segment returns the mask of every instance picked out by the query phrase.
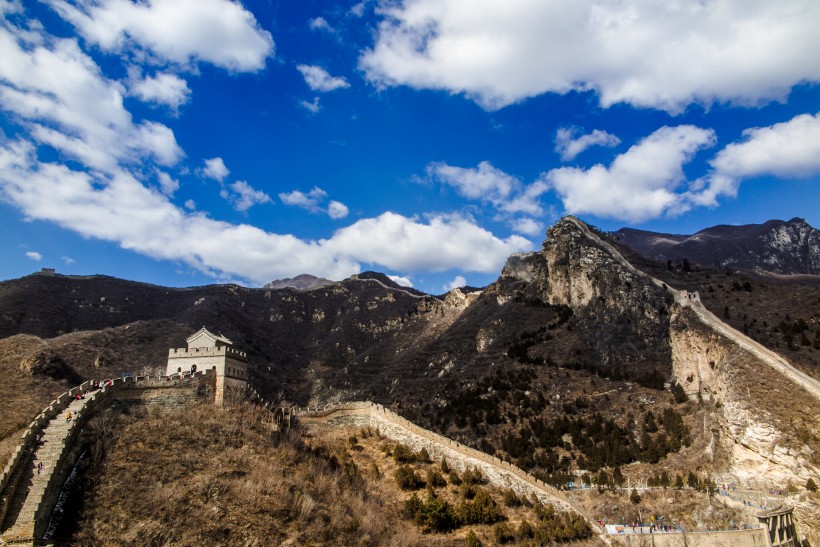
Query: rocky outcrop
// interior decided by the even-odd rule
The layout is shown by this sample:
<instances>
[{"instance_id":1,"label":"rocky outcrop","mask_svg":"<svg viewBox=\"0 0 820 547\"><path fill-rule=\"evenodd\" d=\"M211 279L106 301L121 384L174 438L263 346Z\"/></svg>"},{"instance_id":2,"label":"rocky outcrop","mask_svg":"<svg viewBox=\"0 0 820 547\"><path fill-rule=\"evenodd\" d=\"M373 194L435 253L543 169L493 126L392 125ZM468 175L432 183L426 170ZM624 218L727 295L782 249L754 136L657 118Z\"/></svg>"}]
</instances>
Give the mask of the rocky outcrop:
<instances>
[{"instance_id":1,"label":"rocky outcrop","mask_svg":"<svg viewBox=\"0 0 820 547\"><path fill-rule=\"evenodd\" d=\"M665 345L672 368L670 379L681 385L691 398L714 403L711 452L726 454L725 462L715 462L720 468L712 471L726 473L737 480L750 483L764 477L770 485L802 484L820 471L820 388L820 383L795 369L783 358L723 323L703 306L696 293L678 291L635 269L614 248L577 219L568 216L551 228L544 249L549 273L545 291L550 302L571 306L579 316L595 316L599 325L613 321L634 322L632 328L641 335L655 335L654 346Z\"/></svg>"},{"instance_id":2,"label":"rocky outcrop","mask_svg":"<svg viewBox=\"0 0 820 547\"><path fill-rule=\"evenodd\" d=\"M668 369L669 358L668 337L669 306L673 300L668 293L648 280L646 276L625 264L622 258L589 236L583 225L576 219L567 216L548 230L548 237L541 252L546 264L546 277L540 281L544 300L553 305L566 305L573 309L579 327L584 330L597 357L606 365L629 367L635 364Z\"/></svg>"}]
</instances>

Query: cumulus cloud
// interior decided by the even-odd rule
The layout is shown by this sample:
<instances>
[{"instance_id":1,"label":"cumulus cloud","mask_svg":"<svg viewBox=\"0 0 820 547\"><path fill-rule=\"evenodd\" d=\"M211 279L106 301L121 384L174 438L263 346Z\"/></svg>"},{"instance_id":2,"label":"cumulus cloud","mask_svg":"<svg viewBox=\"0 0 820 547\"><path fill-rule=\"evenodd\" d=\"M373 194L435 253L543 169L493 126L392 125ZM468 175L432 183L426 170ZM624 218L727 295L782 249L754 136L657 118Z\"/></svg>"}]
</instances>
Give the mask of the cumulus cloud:
<instances>
[{"instance_id":1,"label":"cumulus cloud","mask_svg":"<svg viewBox=\"0 0 820 547\"><path fill-rule=\"evenodd\" d=\"M494 167L487 161L482 161L477 168L462 168L438 162L427 165L427 173L443 183L454 187L460 195L469 199L479 199L497 202L502 202L507 199L512 192L520 187L521 183L514 177Z\"/></svg>"},{"instance_id":2,"label":"cumulus cloud","mask_svg":"<svg viewBox=\"0 0 820 547\"><path fill-rule=\"evenodd\" d=\"M444 285L443 289L446 293L454 289L463 287L467 285L467 281L464 276L458 275L452 280L448 283Z\"/></svg>"},{"instance_id":3,"label":"cumulus cloud","mask_svg":"<svg viewBox=\"0 0 820 547\"><path fill-rule=\"evenodd\" d=\"M385 3L378 13L382 16L374 45L360 56L360 67L371 82L381 86L403 85L465 94L487 109L496 109L546 92L595 91L604 107L621 102L678 113L691 103L711 104L715 101L751 105L785 98L794 84L820 81L820 65L814 61L820 44L816 21L820 20L820 3L807 0L728 2L657 2L653 0L633 0L627 3L596 0L523 0L515 2L465 2L461 0L416 0Z\"/></svg>"},{"instance_id":4,"label":"cumulus cloud","mask_svg":"<svg viewBox=\"0 0 820 547\"><path fill-rule=\"evenodd\" d=\"M555 151L559 153L563 161L571 161L586 149L592 146L596 146L612 147L617 146L621 142L618 137L602 130L595 130L590 133L578 136L578 128L559 128L556 133L555 142Z\"/></svg>"},{"instance_id":5,"label":"cumulus cloud","mask_svg":"<svg viewBox=\"0 0 820 547\"><path fill-rule=\"evenodd\" d=\"M306 210L314 214L324 213L334 219L340 219L346 217L349 213L348 207L339 201L331 200L326 208L322 204L328 196L327 192L318 187L315 187L308 192L304 192L297 190L285 193L280 193L279 198L284 204L301 208Z\"/></svg>"},{"instance_id":6,"label":"cumulus cloud","mask_svg":"<svg viewBox=\"0 0 820 547\"><path fill-rule=\"evenodd\" d=\"M413 284L409 277L404 276L392 275L387 274L387 277L391 279L391 280L399 285L404 287L408 287L412 288Z\"/></svg>"},{"instance_id":7,"label":"cumulus cloud","mask_svg":"<svg viewBox=\"0 0 820 547\"><path fill-rule=\"evenodd\" d=\"M335 30L323 17L319 16L319 17L314 18L309 21L309 27L313 30L321 30L333 33Z\"/></svg>"},{"instance_id":8,"label":"cumulus cloud","mask_svg":"<svg viewBox=\"0 0 820 547\"><path fill-rule=\"evenodd\" d=\"M71 265L77 262L76 261L76 260L68 256L61 256L61 260L67 265Z\"/></svg>"},{"instance_id":9,"label":"cumulus cloud","mask_svg":"<svg viewBox=\"0 0 820 547\"><path fill-rule=\"evenodd\" d=\"M350 85L344 77L333 77L327 71L321 67L301 64L296 67L302 74L307 84L313 91L324 92L329 92L338 89L350 88Z\"/></svg>"},{"instance_id":10,"label":"cumulus cloud","mask_svg":"<svg viewBox=\"0 0 820 547\"><path fill-rule=\"evenodd\" d=\"M190 90L185 80L175 74L165 73L159 73L154 76L146 76L141 78L135 74L135 78L131 79L129 83L129 95L135 96L144 102L165 105L176 111L189 100Z\"/></svg>"},{"instance_id":11,"label":"cumulus cloud","mask_svg":"<svg viewBox=\"0 0 820 547\"><path fill-rule=\"evenodd\" d=\"M123 248L156 258L180 261L212 276L235 276L261 284L271 279L291 276L307 271L332 279L340 279L359 272L364 264L399 271L444 271L457 268L463 271L498 272L510 253L531 249L531 242L519 236L502 239L468 219L455 216L432 216L423 221L388 212L374 218L362 219L337 231L329 238L316 241L302 240L292 235L270 233L246 224L231 224L176 207L162 194L145 186L131 174L122 171L109 177L71 169L66 165L42 162L37 156L35 146L23 139L0 144L0 190L4 200L20 209L27 218L51 222L84 236L117 243Z\"/></svg>"},{"instance_id":12,"label":"cumulus cloud","mask_svg":"<svg viewBox=\"0 0 820 547\"><path fill-rule=\"evenodd\" d=\"M710 162L712 166L720 175L739 178L747 178L765 175L792 178L806 177L820 171L820 113L813 115L807 114L799 115L788 121L761 128L751 128L743 131L743 142L729 144Z\"/></svg>"},{"instance_id":13,"label":"cumulus cloud","mask_svg":"<svg viewBox=\"0 0 820 547\"><path fill-rule=\"evenodd\" d=\"M317 114L320 109L320 97L314 97L313 101L308 101L302 100L299 104L307 110L313 114Z\"/></svg>"},{"instance_id":14,"label":"cumulus cloud","mask_svg":"<svg viewBox=\"0 0 820 547\"><path fill-rule=\"evenodd\" d=\"M230 172L221 157L215 157L204 161L205 166L201 171L203 175L214 180L221 182L225 179Z\"/></svg>"},{"instance_id":15,"label":"cumulus cloud","mask_svg":"<svg viewBox=\"0 0 820 547\"><path fill-rule=\"evenodd\" d=\"M162 171L157 172L157 177L162 193L168 196L172 196L179 188L179 181L173 178L169 175Z\"/></svg>"},{"instance_id":16,"label":"cumulus cloud","mask_svg":"<svg viewBox=\"0 0 820 547\"><path fill-rule=\"evenodd\" d=\"M313 213L317 213L323 211L319 204L327 197L328 193L318 187L315 187L307 193L297 190L287 193L280 193L279 197L282 202L287 205L299 207L309 211Z\"/></svg>"},{"instance_id":17,"label":"cumulus cloud","mask_svg":"<svg viewBox=\"0 0 820 547\"><path fill-rule=\"evenodd\" d=\"M667 214L676 214L688 209L701 193L717 189L693 186L679 193L680 186L686 181L683 168L699 150L714 145L716 139L714 131L687 125L673 127L662 127L633 146L626 152L616 157L609 167L599 164L587 169L565 167L549 171L542 177L558 194L568 214L589 213L599 216L637 222ZM729 193L729 188L720 188L720 193Z\"/></svg>"},{"instance_id":18,"label":"cumulus cloud","mask_svg":"<svg viewBox=\"0 0 820 547\"><path fill-rule=\"evenodd\" d=\"M333 200L329 202L327 210L328 216L334 219L341 219L346 217L349 213L349 208L344 204L338 201Z\"/></svg>"},{"instance_id":19,"label":"cumulus cloud","mask_svg":"<svg viewBox=\"0 0 820 547\"><path fill-rule=\"evenodd\" d=\"M80 50L76 40L52 38L35 31L27 32L2 25L0 29L0 47L5 62L0 63L0 107L29 123L29 135L39 143L48 145L91 168L111 173L123 164L137 166L150 159L164 165L173 165L184 156L171 130L160 123L148 121L135 124L130 113L123 106L124 89L120 83L105 78L93 60Z\"/></svg>"},{"instance_id":20,"label":"cumulus cloud","mask_svg":"<svg viewBox=\"0 0 820 547\"><path fill-rule=\"evenodd\" d=\"M519 233L530 236L543 236L545 228L543 224L531 218L519 218L511 220L511 225L514 230Z\"/></svg>"},{"instance_id":21,"label":"cumulus cloud","mask_svg":"<svg viewBox=\"0 0 820 547\"><path fill-rule=\"evenodd\" d=\"M235 209L241 212L245 212L251 207L258 204L271 203L272 199L265 192L257 190L252 187L245 181L237 181L230 184L226 190L228 199L232 202Z\"/></svg>"},{"instance_id":22,"label":"cumulus cloud","mask_svg":"<svg viewBox=\"0 0 820 547\"><path fill-rule=\"evenodd\" d=\"M491 204L499 211L510 214L519 213L538 215L543 213L539 198L548 188L543 182L537 181L531 185L525 186L516 178L494 167L487 161L483 161L475 168L464 168L450 165L440 162L432 163L427 166L427 175L432 179L455 188L458 194L468 199L483 201Z\"/></svg>"},{"instance_id":23,"label":"cumulus cloud","mask_svg":"<svg viewBox=\"0 0 820 547\"><path fill-rule=\"evenodd\" d=\"M259 26L254 16L239 3L228 0L152 0L148 2L134 2L126 0L102 0L91 2L70 3L62 0L49 0L49 4L65 19L74 25L85 39L106 51L121 53L142 50L160 61L185 65L202 61L236 72L257 71L264 68L266 59L274 53L274 43L270 33Z\"/></svg>"},{"instance_id":24,"label":"cumulus cloud","mask_svg":"<svg viewBox=\"0 0 820 547\"><path fill-rule=\"evenodd\" d=\"M33 251L29 251L25 253L26 256L32 260L37 261L41 261L42 259L42 255L38 252Z\"/></svg>"}]
</instances>

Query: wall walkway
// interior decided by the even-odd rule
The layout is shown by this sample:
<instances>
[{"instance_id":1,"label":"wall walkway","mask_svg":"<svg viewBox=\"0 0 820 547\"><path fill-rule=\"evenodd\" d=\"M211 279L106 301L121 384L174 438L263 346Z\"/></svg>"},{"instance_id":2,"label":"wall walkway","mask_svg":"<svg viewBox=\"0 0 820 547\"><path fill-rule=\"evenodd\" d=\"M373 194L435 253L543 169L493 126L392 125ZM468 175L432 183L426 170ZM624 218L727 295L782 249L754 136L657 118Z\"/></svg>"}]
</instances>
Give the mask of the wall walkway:
<instances>
[{"instance_id":1,"label":"wall walkway","mask_svg":"<svg viewBox=\"0 0 820 547\"><path fill-rule=\"evenodd\" d=\"M183 377L168 377L151 379L146 377L123 378L102 382L102 388L94 389L90 380L62 394L40 413L21 436L21 440L0 477L0 522L3 531L0 535L0 543L33 544L44 537L61 489L79 454L77 439L86 420L94 411L112 400L114 395L125 390L146 390L195 386L209 371ZM87 393L84 399L75 399L77 393ZM72 420L66 420L66 412L71 412Z\"/></svg>"},{"instance_id":2,"label":"wall walkway","mask_svg":"<svg viewBox=\"0 0 820 547\"><path fill-rule=\"evenodd\" d=\"M599 536L604 537L604 529L579 506L567 498L556 489L510 463L418 426L381 405L370 402L356 402L311 409L296 409L296 415L302 422L316 424L352 423L356 425L372 427L388 438L406 444L416 450L425 448L434 459L446 458L451 467L462 472L469 468L477 468L483 472L493 484L505 488L511 488L519 495L535 496L541 501L556 506L565 511L573 511L581 515Z\"/></svg>"},{"instance_id":3,"label":"wall walkway","mask_svg":"<svg viewBox=\"0 0 820 547\"><path fill-rule=\"evenodd\" d=\"M684 291L674 289L659 279L655 278L636 268L630 263L611 245L592 232L585 223L573 217L566 217L571 221L588 237L610 253L615 260L630 272L640 277L647 279L655 285L669 292L681 306L690 308L702 322L716 332L752 354L762 362L804 388L813 397L820 399L820 381L794 368L786 359L736 330L722 321L706 308L697 296Z\"/></svg>"}]
</instances>

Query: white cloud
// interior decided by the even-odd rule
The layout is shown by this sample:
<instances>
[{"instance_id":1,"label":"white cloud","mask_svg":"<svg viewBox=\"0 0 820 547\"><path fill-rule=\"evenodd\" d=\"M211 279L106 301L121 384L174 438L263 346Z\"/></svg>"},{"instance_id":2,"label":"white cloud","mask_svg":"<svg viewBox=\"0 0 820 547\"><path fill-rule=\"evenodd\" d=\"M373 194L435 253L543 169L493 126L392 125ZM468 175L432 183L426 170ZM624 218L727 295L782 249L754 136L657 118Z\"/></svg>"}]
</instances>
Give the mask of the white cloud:
<instances>
[{"instance_id":1,"label":"white cloud","mask_svg":"<svg viewBox=\"0 0 820 547\"><path fill-rule=\"evenodd\" d=\"M196 203L193 199L189 199L184 202L184 207L190 211L194 211L196 208Z\"/></svg>"},{"instance_id":2,"label":"white cloud","mask_svg":"<svg viewBox=\"0 0 820 547\"><path fill-rule=\"evenodd\" d=\"M348 207L339 201L331 200L326 208L322 204L328 196L327 192L318 187L315 187L307 193L297 190L279 194L279 198L284 204L301 208L315 214L323 213L334 219L340 219L346 217L349 213Z\"/></svg>"},{"instance_id":3,"label":"white cloud","mask_svg":"<svg viewBox=\"0 0 820 547\"><path fill-rule=\"evenodd\" d=\"M257 71L264 68L267 57L273 55L274 43L270 33L259 26L254 16L239 3L228 0L152 0L148 2L134 2L127 0L102 0L73 4L60 0L50 0L49 4L65 19L73 24L84 38L106 51L123 52L139 48L154 56L161 62L170 62L185 65L202 61L233 71Z\"/></svg>"},{"instance_id":4,"label":"white cloud","mask_svg":"<svg viewBox=\"0 0 820 547\"><path fill-rule=\"evenodd\" d=\"M146 76L141 78L135 74L135 78L129 80L129 95L135 96L144 102L166 105L175 111L181 106L189 102L190 90L185 80L174 74L166 73L160 73L155 76Z\"/></svg>"},{"instance_id":5,"label":"white cloud","mask_svg":"<svg viewBox=\"0 0 820 547\"><path fill-rule=\"evenodd\" d=\"M76 260L68 256L61 256L61 260L67 265L71 265L77 262L76 261Z\"/></svg>"},{"instance_id":6,"label":"white cloud","mask_svg":"<svg viewBox=\"0 0 820 547\"><path fill-rule=\"evenodd\" d=\"M333 33L335 30L323 17L319 16L319 17L314 18L309 21L309 27L313 30L321 30Z\"/></svg>"},{"instance_id":7,"label":"white cloud","mask_svg":"<svg viewBox=\"0 0 820 547\"><path fill-rule=\"evenodd\" d=\"M327 71L321 67L301 64L296 67L302 74L307 84L313 91L324 92L329 92L338 89L350 88L350 85L344 77L333 77Z\"/></svg>"},{"instance_id":8,"label":"white cloud","mask_svg":"<svg viewBox=\"0 0 820 547\"><path fill-rule=\"evenodd\" d=\"M467 281L464 276L458 275L452 280L448 283L444 285L443 289L446 293L454 289L463 287L467 285Z\"/></svg>"},{"instance_id":9,"label":"white cloud","mask_svg":"<svg viewBox=\"0 0 820 547\"><path fill-rule=\"evenodd\" d=\"M349 208L343 203L333 200L328 203L327 213L331 218L336 219L341 219L346 217L349 213Z\"/></svg>"},{"instance_id":10,"label":"white cloud","mask_svg":"<svg viewBox=\"0 0 820 547\"><path fill-rule=\"evenodd\" d=\"M519 233L530 236L543 236L545 228L543 224L531 218L520 218L511 221L511 225L516 232Z\"/></svg>"},{"instance_id":11,"label":"white cloud","mask_svg":"<svg viewBox=\"0 0 820 547\"><path fill-rule=\"evenodd\" d=\"M576 138L578 132L577 128L559 128L556 133L555 142L555 151L559 153L563 161L571 161L590 146L597 146L612 147L617 146L621 142L618 137L607 132L597 129L590 133L582 135Z\"/></svg>"},{"instance_id":12,"label":"white cloud","mask_svg":"<svg viewBox=\"0 0 820 547\"><path fill-rule=\"evenodd\" d=\"M510 194L522 185L516 178L494 167L487 161L482 161L477 168L464 168L452 166L444 163L432 163L427 166L427 173L436 179L455 188L459 194L466 198L496 202L500 202L506 200Z\"/></svg>"},{"instance_id":13,"label":"white cloud","mask_svg":"<svg viewBox=\"0 0 820 547\"><path fill-rule=\"evenodd\" d=\"M820 81L820 65L815 61L820 42L816 21L820 20L820 3L812 0L760 0L709 2L658 2L654 0L631 0L625 3L600 0L518 0L511 2L448 0L418 0L384 3L378 12L382 17L374 46L360 56L360 66L369 80L380 86L401 85L467 94L486 109L496 109L546 92L596 91L604 107L621 102L678 113L691 103L731 102L748 106L785 98L794 84Z\"/></svg>"},{"instance_id":14,"label":"white cloud","mask_svg":"<svg viewBox=\"0 0 820 547\"><path fill-rule=\"evenodd\" d=\"M314 187L312 190L306 193L297 190L287 193L280 193L279 198L285 205L300 207L313 213L317 213L323 211L319 204L327 197L327 192L318 187Z\"/></svg>"},{"instance_id":15,"label":"white cloud","mask_svg":"<svg viewBox=\"0 0 820 547\"><path fill-rule=\"evenodd\" d=\"M169 127L147 120L135 125L130 113L123 106L123 88L120 83L105 78L93 60L80 50L76 40L51 38L37 31L25 31L0 25L0 50L3 54L0 64L0 107L28 123L29 134L40 143L52 146L67 156L95 169L111 173L124 163L139 167L149 158L163 165L174 165L184 155Z\"/></svg>"},{"instance_id":16,"label":"white cloud","mask_svg":"<svg viewBox=\"0 0 820 547\"><path fill-rule=\"evenodd\" d=\"M41 261L42 259L42 255L38 252L33 251L29 251L25 253L26 256L32 260L37 261Z\"/></svg>"},{"instance_id":17,"label":"white cloud","mask_svg":"<svg viewBox=\"0 0 820 547\"><path fill-rule=\"evenodd\" d=\"M320 109L320 97L314 97L313 101L309 102L304 100L300 101L300 105L309 111L314 114L318 113Z\"/></svg>"},{"instance_id":18,"label":"white cloud","mask_svg":"<svg viewBox=\"0 0 820 547\"><path fill-rule=\"evenodd\" d=\"M230 171L225 165L221 157L217 157L204 160L205 166L202 170L203 175L214 180L221 182L226 178Z\"/></svg>"},{"instance_id":19,"label":"white cloud","mask_svg":"<svg viewBox=\"0 0 820 547\"><path fill-rule=\"evenodd\" d=\"M802 114L788 121L761 128L750 128L743 132L744 140L738 143L728 144L710 163L720 175L739 178L747 178L765 175L793 178L809 176L820 171L820 115Z\"/></svg>"},{"instance_id":20,"label":"white cloud","mask_svg":"<svg viewBox=\"0 0 820 547\"><path fill-rule=\"evenodd\" d=\"M363 0L350 8L349 13L357 17L362 17L367 4L367 0Z\"/></svg>"},{"instance_id":21,"label":"white cloud","mask_svg":"<svg viewBox=\"0 0 820 547\"><path fill-rule=\"evenodd\" d=\"M264 192L254 189L246 181L237 181L227 186L232 193L228 195L230 200L234 204L234 208L239 211L245 212L251 207L258 204L271 203L272 199Z\"/></svg>"},{"instance_id":22,"label":"white cloud","mask_svg":"<svg viewBox=\"0 0 820 547\"><path fill-rule=\"evenodd\" d=\"M109 177L73 170L64 165L38 161L34 144L21 140L0 144L0 191L4 200L21 210L27 218L48 221L87 237L113 242L126 249L159 259L181 261L210 275L242 277L258 284L308 271L332 279L340 279L361 271L363 263L396 271L444 271L457 268L463 271L498 272L510 253L531 249L531 242L517 235L502 240L468 219L454 216L432 216L424 222L392 213L361 220L338 230L330 238L308 242L292 235L269 233L247 224L230 224L176 207L162 194L145 186L128 172L119 172Z\"/></svg>"},{"instance_id":23,"label":"white cloud","mask_svg":"<svg viewBox=\"0 0 820 547\"><path fill-rule=\"evenodd\" d=\"M443 163L432 163L427 166L427 176L453 187L462 196L469 199L478 200L490 203L501 212L506 214L523 213L533 215L538 215L543 213L539 200L540 196L548 190L547 186L543 182L537 181L531 185L525 186L516 178L494 167L487 161L482 161L477 168L465 168L453 166Z\"/></svg>"},{"instance_id":24,"label":"white cloud","mask_svg":"<svg viewBox=\"0 0 820 547\"><path fill-rule=\"evenodd\" d=\"M399 285L404 287L408 287L412 288L413 284L409 277L404 276L392 275L387 274L387 277L391 279L391 280Z\"/></svg>"},{"instance_id":25,"label":"white cloud","mask_svg":"<svg viewBox=\"0 0 820 547\"><path fill-rule=\"evenodd\" d=\"M22 5L19 0L0 0L0 14L11 13L21 13L24 11Z\"/></svg>"},{"instance_id":26,"label":"white cloud","mask_svg":"<svg viewBox=\"0 0 820 547\"><path fill-rule=\"evenodd\" d=\"M714 145L716 139L713 131L686 125L674 127L662 127L633 146L615 159L609 167L598 164L586 170L567 167L552 170L542 176L559 195L568 214L589 213L599 216L638 222L663 215L680 213L690 207L690 202L695 202L700 194L708 192L708 188L695 186L687 191L681 192L676 191L686 181L682 166L691 160L695 153L703 148ZM720 193L727 193L730 189L722 188Z\"/></svg>"},{"instance_id":27,"label":"white cloud","mask_svg":"<svg viewBox=\"0 0 820 547\"><path fill-rule=\"evenodd\" d=\"M169 175L162 171L158 171L157 176L160 186L162 193L168 196L172 196L178 190L180 185L178 180L174 179Z\"/></svg>"}]
</instances>

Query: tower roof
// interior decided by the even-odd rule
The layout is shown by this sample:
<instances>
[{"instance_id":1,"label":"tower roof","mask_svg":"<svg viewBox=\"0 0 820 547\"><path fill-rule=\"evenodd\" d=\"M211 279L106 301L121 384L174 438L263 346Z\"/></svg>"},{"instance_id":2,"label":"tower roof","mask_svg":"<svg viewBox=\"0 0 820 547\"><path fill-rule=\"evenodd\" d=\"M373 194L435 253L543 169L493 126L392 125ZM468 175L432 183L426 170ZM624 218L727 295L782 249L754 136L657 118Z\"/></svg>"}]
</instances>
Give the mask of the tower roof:
<instances>
[{"instance_id":1,"label":"tower roof","mask_svg":"<svg viewBox=\"0 0 820 547\"><path fill-rule=\"evenodd\" d=\"M211 332L203 326L199 331L188 337L186 341L189 347L193 345L200 347L204 346L217 347L226 345L231 346L233 345L232 341L220 334L218 335Z\"/></svg>"}]
</instances>

